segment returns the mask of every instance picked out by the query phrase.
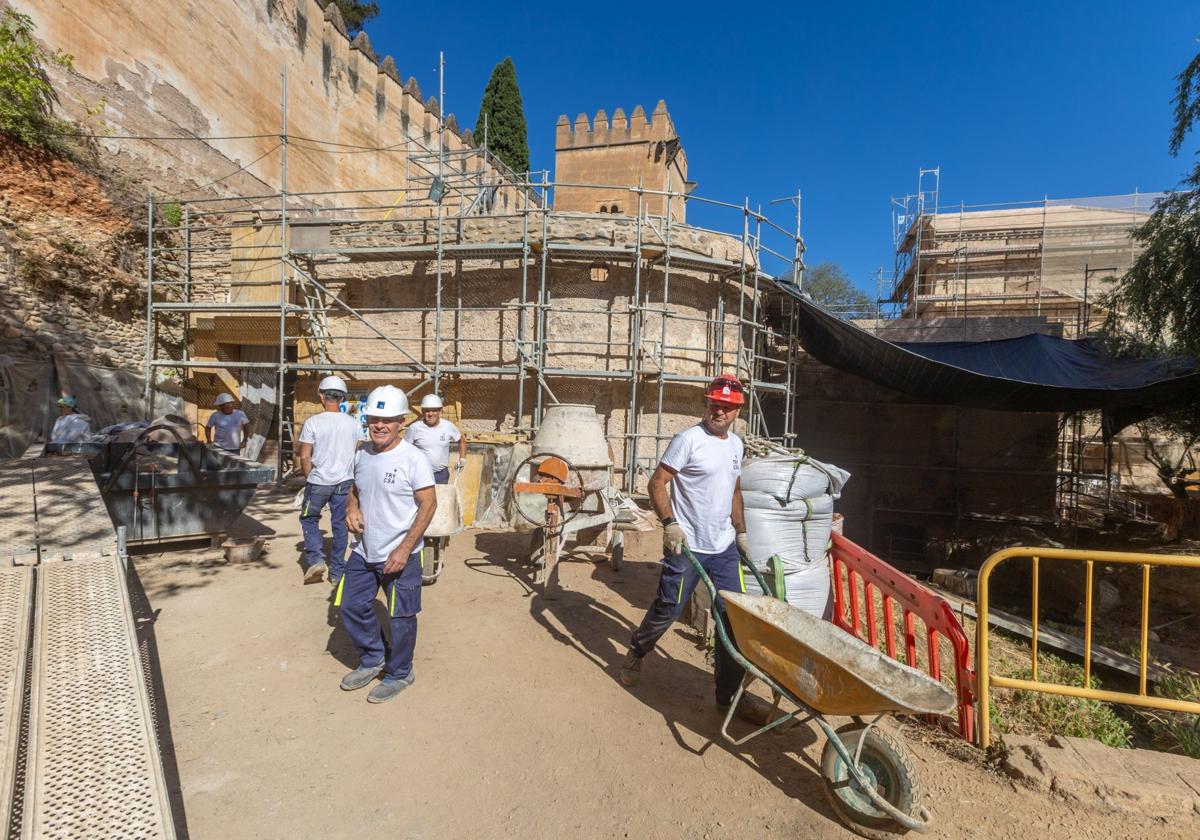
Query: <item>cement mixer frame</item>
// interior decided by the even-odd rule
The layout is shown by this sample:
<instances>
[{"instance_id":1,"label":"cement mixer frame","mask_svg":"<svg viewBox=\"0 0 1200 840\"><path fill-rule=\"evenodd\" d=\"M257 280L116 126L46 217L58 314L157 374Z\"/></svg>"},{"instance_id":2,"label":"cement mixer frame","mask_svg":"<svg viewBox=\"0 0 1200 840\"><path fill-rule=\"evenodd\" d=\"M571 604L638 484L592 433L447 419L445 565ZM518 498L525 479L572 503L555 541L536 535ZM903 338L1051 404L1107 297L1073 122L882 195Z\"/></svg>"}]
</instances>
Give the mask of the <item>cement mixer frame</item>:
<instances>
[{"instance_id":1,"label":"cement mixer frame","mask_svg":"<svg viewBox=\"0 0 1200 840\"><path fill-rule=\"evenodd\" d=\"M543 594L549 598L557 597L558 588L558 564L569 542L575 550L604 548L613 571L619 570L623 564L624 538L616 520L619 503L619 491L605 484L597 487L595 481L589 482L582 471L563 456L547 452L539 452L527 456L513 471L511 494L518 519L533 528L529 560L534 568L534 583L543 586ZM597 532L604 528L602 545ZM582 538L589 531L591 538Z\"/></svg>"}]
</instances>

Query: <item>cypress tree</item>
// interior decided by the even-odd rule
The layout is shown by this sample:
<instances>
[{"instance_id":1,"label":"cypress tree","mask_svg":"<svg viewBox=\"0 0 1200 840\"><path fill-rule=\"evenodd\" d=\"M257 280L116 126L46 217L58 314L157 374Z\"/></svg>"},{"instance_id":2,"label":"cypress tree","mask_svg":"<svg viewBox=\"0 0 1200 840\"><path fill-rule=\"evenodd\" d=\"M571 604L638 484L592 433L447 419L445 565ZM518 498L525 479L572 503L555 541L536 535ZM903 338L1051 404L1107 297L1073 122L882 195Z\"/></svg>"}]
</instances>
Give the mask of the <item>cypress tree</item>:
<instances>
[{"instance_id":1,"label":"cypress tree","mask_svg":"<svg viewBox=\"0 0 1200 840\"><path fill-rule=\"evenodd\" d=\"M529 169L529 152L527 138L527 127L514 64L511 57L507 57L495 66L483 94L474 134L475 141L482 146L484 135L484 120L487 115L487 137L489 150L519 175Z\"/></svg>"}]
</instances>

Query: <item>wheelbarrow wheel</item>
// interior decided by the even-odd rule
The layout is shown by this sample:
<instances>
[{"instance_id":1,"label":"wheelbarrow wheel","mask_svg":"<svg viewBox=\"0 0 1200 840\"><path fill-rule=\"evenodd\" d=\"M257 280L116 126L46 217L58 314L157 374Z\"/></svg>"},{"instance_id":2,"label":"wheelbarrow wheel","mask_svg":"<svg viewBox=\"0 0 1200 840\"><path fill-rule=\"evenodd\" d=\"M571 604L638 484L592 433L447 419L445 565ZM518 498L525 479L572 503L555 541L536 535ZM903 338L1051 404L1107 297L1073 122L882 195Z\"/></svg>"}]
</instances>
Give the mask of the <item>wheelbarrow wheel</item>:
<instances>
[{"instance_id":1,"label":"wheelbarrow wheel","mask_svg":"<svg viewBox=\"0 0 1200 840\"><path fill-rule=\"evenodd\" d=\"M900 812L915 816L922 799L919 777L908 753L892 736L873 727L869 729L858 724L849 724L836 731L848 754L853 757L865 735L859 760L863 774L872 782L877 793ZM854 780L849 768L832 743L827 742L822 754L821 769L826 795L839 819L853 831L872 840L886 840L907 833L908 829L877 806Z\"/></svg>"}]
</instances>

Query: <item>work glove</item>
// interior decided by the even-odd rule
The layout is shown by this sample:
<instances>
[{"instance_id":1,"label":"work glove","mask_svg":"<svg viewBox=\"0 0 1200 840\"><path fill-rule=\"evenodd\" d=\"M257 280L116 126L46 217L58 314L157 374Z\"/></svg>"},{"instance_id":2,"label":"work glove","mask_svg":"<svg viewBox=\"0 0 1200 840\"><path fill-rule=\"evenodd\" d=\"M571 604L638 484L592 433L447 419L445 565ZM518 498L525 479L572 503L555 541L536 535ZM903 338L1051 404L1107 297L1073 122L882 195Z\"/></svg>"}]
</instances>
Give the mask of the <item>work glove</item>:
<instances>
[{"instance_id":1,"label":"work glove","mask_svg":"<svg viewBox=\"0 0 1200 840\"><path fill-rule=\"evenodd\" d=\"M750 559L750 547L747 532L737 532L735 539L736 545L740 553L748 560Z\"/></svg>"},{"instance_id":2,"label":"work glove","mask_svg":"<svg viewBox=\"0 0 1200 840\"><path fill-rule=\"evenodd\" d=\"M663 536L663 545L666 552L673 555L681 554L683 548L686 544L684 533L678 522L674 522L664 527Z\"/></svg>"},{"instance_id":3,"label":"work glove","mask_svg":"<svg viewBox=\"0 0 1200 840\"><path fill-rule=\"evenodd\" d=\"M456 469L460 471L464 470L467 462L465 458L459 458L456 464Z\"/></svg>"}]
</instances>

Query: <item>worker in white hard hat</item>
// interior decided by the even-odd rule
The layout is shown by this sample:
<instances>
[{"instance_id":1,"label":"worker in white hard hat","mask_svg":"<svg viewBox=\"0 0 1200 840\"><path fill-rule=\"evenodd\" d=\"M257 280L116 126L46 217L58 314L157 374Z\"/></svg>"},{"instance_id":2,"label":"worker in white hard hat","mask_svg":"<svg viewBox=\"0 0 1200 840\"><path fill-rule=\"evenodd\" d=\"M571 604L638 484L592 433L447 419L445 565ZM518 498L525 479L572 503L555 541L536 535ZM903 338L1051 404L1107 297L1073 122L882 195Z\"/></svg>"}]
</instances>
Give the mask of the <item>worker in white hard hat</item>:
<instances>
[{"instance_id":1,"label":"worker in white hard hat","mask_svg":"<svg viewBox=\"0 0 1200 840\"><path fill-rule=\"evenodd\" d=\"M347 500L353 478L355 458L361 433L359 421L341 409L348 393L346 382L337 376L328 376L319 381L318 390L322 411L306 420L299 435L299 459L306 481L300 517L304 541L305 583L319 583L327 571L331 584L337 585L343 574L348 536L346 522ZM322 512L329 505L332 537L331 553L327 564L324 555L324 542L319 525Z\"/></svg>"},{"instance_id":2,"label":"worker in white hard hat","mask_svg":"<svg viewBox=\"0 0 1200 840\"><path fill-rule=\"evenodd\" d=\"M442 418L443 400L435 394L427 394L421 401L421 420L410 425L404 437L427 455L433 467L435 482L439 484L447 484L449 479L449 469L450 445L454 443L458 444L458 457L455 468L459 470L465 468L467 447L466 441L455 424Z\"/></svg>"},{"instance_id":3,"label":"worker in white hard hat","mask_svg":"<svg viewBox=\"0 0 1200 840\"><path fill-rule=\"evenodd\" d=\"M370 440L358 451L347 509L347 528L356 535L335 598L344 626L359 654L360 665L341 680L341 689L349 691L365 687L382 673L382 680L369 691L368 702L382 703L395 697L414 682L413 661L421 599L423 535L437 508L432 469L428 459L401 436L409 403L403 390L386 384L369 393L365 409ZM376 596L382 587L390 630L390 644L385 645L375 609Z\"/></svg>"},{"instance_id":4,"label":"worker in white hard hat","mask_svg":"<svg viewBox=\"0 0 1200 840\"><path fill-rule=\"evenodd\" d=\"M79 411L77 398L70 395L64 395L57 400L57 406L60 416L56 419L51 431L50 444L67 444L85 442L91 439L90 417Z\"/></svg>"},{"instance_id":5,"label":"worker in white hard hat","mask_svg":"<svg viewBox=\"0 0 1200 840\"><path fill-rule=\"evenodd\" d=\"M235 399L228 393L221 393L214 402L216 409L210 416L205 427L206 443L231 454L240 454L248 439L246 428L250 423L248 416L240 409L236 408Z\"/></svg>"}]
</instances>

